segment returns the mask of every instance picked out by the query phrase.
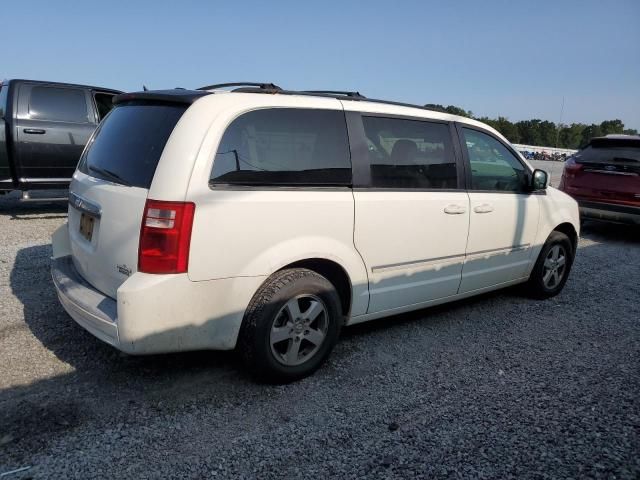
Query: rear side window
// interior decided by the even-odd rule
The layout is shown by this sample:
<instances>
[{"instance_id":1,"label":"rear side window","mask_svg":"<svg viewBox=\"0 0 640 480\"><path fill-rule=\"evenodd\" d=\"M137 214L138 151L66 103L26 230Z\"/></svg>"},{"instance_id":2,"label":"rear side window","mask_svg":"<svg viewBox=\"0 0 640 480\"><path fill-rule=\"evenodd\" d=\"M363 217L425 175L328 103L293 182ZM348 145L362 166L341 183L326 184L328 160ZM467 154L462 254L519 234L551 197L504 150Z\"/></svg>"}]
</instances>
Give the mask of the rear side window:
<instances>
[{"instance_id":1,"label":"rear side window","mask_svg":"<svg viewBox=\"0 0 640 480\"><path fill-rule=\"evenodd\" d=\"M86 98L83 90L74 88L62 88L43 86L34 86L31 90L28 109L30 118L42 120L71 122L76 123L85 123L89 122Z\"/></svg>"},{"instance_id":2,"label":"rear side window","mask_svg":"<svg viewBox=\"0 0 640 480\"><path fill-rule=\"evenodd\" d=\"M252 111L239 117L230 124L223 136L216 155L210 180L212 184L268 185L351 185L351 167L345 118L342 111L279 108Z\"/></svg>"},{"instance_id":3,"label":"rear side window","mask_svg":"<svg viewBox=\"0 0 640 480\"><path fill-rule=\"evenodd\" d=\"M448 124L423 121L363 116L363 122L368 148L371 178L371 186L381 188L457 189L457 168Z\"/></svg>"},{"instance_id":4,"label":"rear side window","mask_svg":"<svg viewBox=\"0 0 640 480\"><path fill-rule=\"evenodd\" d=\"M92 141L87 147L80 163L79 170L89 175L116 183L149 189L162 152L170 135L187 106L146 105L123 105L115 107L97 129Z\"/></svg>"}]
</instances>

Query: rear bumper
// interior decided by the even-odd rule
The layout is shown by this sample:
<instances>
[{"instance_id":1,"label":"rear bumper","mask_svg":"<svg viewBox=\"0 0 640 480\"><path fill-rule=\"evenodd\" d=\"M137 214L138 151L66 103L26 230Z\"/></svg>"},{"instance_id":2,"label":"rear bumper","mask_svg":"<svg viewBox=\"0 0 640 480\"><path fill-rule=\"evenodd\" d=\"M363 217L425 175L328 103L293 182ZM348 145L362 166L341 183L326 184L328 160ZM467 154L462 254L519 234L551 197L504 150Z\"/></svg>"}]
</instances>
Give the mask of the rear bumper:
<instances>
[{"instance_id":1,"label":"rear bumper","mask_svg":"<svg viewBox=\"0 0 640 480\"><path fill-rule=\"evenodd\" d=\"M117 290L116 299L107 296L88 283L77 271L71 257L67 225L63 225L52 235L53 257L51 268L52 278L61 304L68 314L81 326L101 340L126 353L139 355L197 350L229 350L235 347L245 310L253 295L264 281L265 277L238 277L194 282L189 279L187 274L165 275L154 275L137 272L130 276Z\"/></svg>"},{"instance_id":2,"label":"rear bumper","mask_svg":"<svg viewBox=\"0 0 640 480\"><path fill-rule=\"evenodd\" d=\"M117 347L119 343L117 316L117 302L113 299L96 290L79 275L74 266L70 255L53 259L51 269L52 278L61 304L68 314L80 325L102 341Z\"/></svg>"},{"instance_id":3,"label":"rear bumper","mask_svg":"<svg viewBox=\"0 0 640 480\"><path fill-rule=\"evenodd\" d=\"M640 224L640 207L627 206L623 205L595 202L578 200L581 217L588 219L594 219L632 224Z\"/></svg>"}]
</instances>

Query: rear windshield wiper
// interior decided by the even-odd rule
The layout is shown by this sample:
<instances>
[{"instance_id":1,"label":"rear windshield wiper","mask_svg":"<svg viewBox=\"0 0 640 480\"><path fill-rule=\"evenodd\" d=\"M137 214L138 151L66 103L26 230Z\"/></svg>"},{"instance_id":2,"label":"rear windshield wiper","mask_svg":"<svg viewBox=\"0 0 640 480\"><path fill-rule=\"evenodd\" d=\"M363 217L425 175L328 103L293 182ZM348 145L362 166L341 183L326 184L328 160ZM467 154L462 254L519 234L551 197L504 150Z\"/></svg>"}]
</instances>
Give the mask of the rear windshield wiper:
<instances>
[{"instance_id":1,"label":"rear windshield wiper","mask_svg":"<svg viewBox=\"0 0 640 480\"><path fill-rule=\"evenodd\" d=\"M101 167L97 167L92 165L87 165L90 170L105 176L111 180L115 180L116 182L129 187L132 185L128 182L119 175L107 169Z\"/></svg>"}]
</instances>

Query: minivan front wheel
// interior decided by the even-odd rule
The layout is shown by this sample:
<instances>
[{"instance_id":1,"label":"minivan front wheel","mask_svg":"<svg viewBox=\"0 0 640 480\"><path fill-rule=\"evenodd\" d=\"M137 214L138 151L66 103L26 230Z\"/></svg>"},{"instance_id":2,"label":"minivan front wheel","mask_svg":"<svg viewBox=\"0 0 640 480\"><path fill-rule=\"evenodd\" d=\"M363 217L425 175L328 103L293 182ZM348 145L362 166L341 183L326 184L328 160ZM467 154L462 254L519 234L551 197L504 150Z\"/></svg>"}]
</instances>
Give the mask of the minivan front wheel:
<instances>
[{"instance_id":1,"label":"minivan front wheel","mask_svg":"<svg viewBox=\"0 0 640 480\"><path fill-rule=\"evenodd\" d=\"M285 383L302 378L314 372L326 360L337 341L342 323L340 308L340 300L335 288L326 278L311 270L298 268L279 271L272 275L255 294L245 314L238 343L239 350L247 367L257 379L270 382Z\"/></svg>"},{"instance_id":2,"label":"minivan front wheel","mask_svg":"<svg viewBox=\"0 0 640 480\"><path fill-rule=\"evenodd\" d=\"M538 258L527 283L527 291L532 297L542 299L551 297L557 295L563 288L567 280L574 258L573 246L568 236L561 232L557 231L553 231L545 243Z\"/></svg>"}]
</instances>

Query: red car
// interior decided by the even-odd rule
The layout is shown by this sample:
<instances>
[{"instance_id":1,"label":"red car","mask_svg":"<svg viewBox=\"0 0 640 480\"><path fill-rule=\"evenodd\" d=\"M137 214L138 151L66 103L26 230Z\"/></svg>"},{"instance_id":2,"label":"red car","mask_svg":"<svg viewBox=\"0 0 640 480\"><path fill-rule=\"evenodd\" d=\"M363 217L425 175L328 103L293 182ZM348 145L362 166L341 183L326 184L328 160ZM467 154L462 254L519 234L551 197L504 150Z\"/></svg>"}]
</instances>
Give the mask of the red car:
<instances>
[{"instance_id":1,"label":"red car","mask_svg":"<svg viewBox=\"0 0 640 480\"><path fill-rule=\"evenodd\" d=\"M559 189L575 198L579 203L581 218L604 220L625 223L640 224L640 136L620 135L609 135L605 137L593 138L587 147L567 159L559 187Z\"/></svg>"}]
</instances>

